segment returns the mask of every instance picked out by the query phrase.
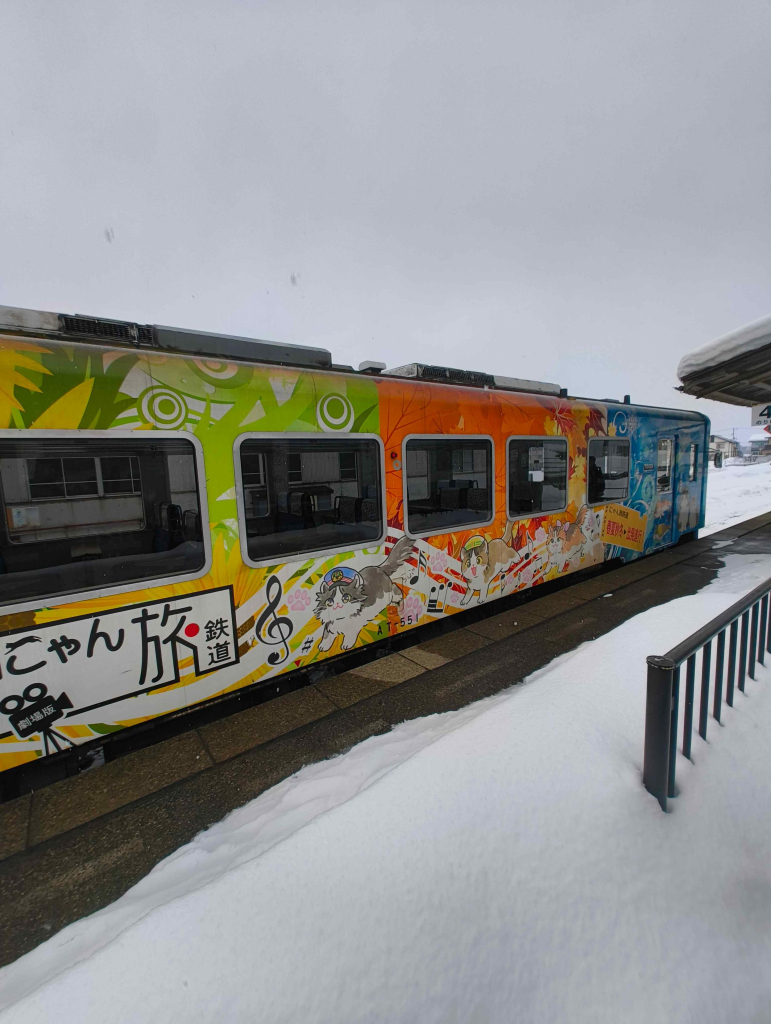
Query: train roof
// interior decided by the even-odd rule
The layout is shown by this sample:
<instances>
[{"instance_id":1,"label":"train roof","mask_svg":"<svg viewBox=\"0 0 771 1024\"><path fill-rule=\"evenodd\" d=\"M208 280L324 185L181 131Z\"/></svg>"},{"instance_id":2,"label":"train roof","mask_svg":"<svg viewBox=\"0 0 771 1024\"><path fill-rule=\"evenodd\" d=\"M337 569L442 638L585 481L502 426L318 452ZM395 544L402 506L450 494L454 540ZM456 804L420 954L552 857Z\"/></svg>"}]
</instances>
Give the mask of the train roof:
<instances>
[{"instance_id":1,"label":"train roof","mask_svg":"<svg viewBox=\"0 0 771 1024\"><path fill-rule=\"evenodd\" d=\"M308 369L415 378L423 381L524 392L565 397L568 392L557 384L418 363L390 369L383 363L369 361L361 363L357 372L352 366L333 363L331 354L327 349L156 325L149 325L74 314L61 314L4 306L0 306L0 331L13 331L77 342L127 345L142 349L153 349L180 354L298 367Z\"/></svg>"},{"instance_id":2,"label":"train roof","mask_svg":"<svg viewBox=\"0 0 771 1024\"><path fill-rule=\"evenodd\" d=\"M361 363L357 371L352 366L333 363L330 351L320 347L298 345L156 325L148 325L77 314L53 313L0 305L0 331L79 343L126 346L137 349L175 353L181 356L207 357L302 368L311 370L366 374L395 379L407 378L422 382L481 388L629 407L630 397L625 395L623 400L607 398L599 399L568 395L568 391L557 384L420 363L413 363L390 369L385 364L370 361ZM660 413L674 413L686 419L706 419L701 414L684 410L662 409L636 404L636 410Z\"/></svg>"}]
</instances>

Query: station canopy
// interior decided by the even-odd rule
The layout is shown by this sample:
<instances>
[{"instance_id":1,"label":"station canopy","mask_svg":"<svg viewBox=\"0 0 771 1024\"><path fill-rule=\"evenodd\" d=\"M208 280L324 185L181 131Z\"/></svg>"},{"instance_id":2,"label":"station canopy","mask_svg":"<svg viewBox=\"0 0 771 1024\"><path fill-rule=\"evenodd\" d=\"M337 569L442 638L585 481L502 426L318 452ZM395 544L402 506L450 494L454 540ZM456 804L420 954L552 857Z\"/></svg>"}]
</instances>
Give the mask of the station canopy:
<instances>
[{"instance_id":1,"label":"station canopy","mask_svg":"<svg viewBox=\"0 0 771 1024\"><path fill-rule=\"evenodd\" d=\"M749 407L771 403L771 315L722 337L687 355L680 362L677 372L681 382L680 391L698 397Z\"/></svg>"}]
</instances>

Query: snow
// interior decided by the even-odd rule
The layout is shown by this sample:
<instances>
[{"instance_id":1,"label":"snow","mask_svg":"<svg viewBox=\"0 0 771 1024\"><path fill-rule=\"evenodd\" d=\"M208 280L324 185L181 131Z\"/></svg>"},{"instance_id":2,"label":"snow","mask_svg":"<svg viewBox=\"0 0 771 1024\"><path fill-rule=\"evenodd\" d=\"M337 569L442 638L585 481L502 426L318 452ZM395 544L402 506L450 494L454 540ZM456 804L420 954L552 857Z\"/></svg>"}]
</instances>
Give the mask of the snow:
<instances>
[{"instance_id":1,"label":"snow","mask_svg":"<svg viewBox=\"0 0 771 1024\"><path fill-rule=\"evenodd\" d=\"M771 574L771 555L731 555L729 539L720 577L701 592L640 614L606 636L564 655L519 685L462 710L408 722L334 759L306 767L179 849L113 905L68 927L0 973L0 1024L30 1024L76 1016L80 1024L103 1022L373 1022L528 1022L526 1023L767 1021L771 995L771 746L771 671L763 670L724 714L722 728L710 718L707 744L694 736L693 764L678 754L678 795L666 816L641 784L646 654L663 653ZM768 493L769 465L710 472L709 519L736 517Z\"/></svg>"},{"instance_id":2,"label":"snow","mask_svg":"<svg viewBox=\"0 0 771 1024\"><path fill-rule=\"evenodd\" d=\"M723 336L683 357L678 366L677 375L681 381L689 375L717 365L736 357L763 347L771 343L771 316L767 316L748 325Z\"/></svg>"},{"instance_id":3,"label":"snow","mask_svg":"<svg viewBox=\"0 0 771 1024\"><path fill-rule=\"evenodd\" d=\"M699 536L703 537L771 510L771 462L745 465L724 465L721 470L709 465L705 528L699 531Z\"/></svg>"}]
</instances>

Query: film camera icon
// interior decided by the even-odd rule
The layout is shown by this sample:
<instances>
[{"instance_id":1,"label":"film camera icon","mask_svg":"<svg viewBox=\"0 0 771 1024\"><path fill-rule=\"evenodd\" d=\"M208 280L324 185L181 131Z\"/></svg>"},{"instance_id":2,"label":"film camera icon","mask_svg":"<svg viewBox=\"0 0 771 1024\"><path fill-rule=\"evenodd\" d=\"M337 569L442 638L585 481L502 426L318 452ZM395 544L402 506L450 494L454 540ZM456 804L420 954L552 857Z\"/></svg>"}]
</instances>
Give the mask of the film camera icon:
<instances>
[{"instance_id":1,"label":"film camera icon","mask_svg":"<svg viewBox=\"0 0 771 1024\"><path fill-rule=\"evenodd\" d=\"M26 739L35 734L42 735L45 747L45 754L63 749L62 745L75 746L70 739L52 728L53 724L65 716L65 711L74 707L65 692L57 698L50 697L46 686L41 683L33 683L25 688L22 695L9 695L0 702L0 713L6 715L13 730L19 738Z\"/></svg>"}]
</instances>

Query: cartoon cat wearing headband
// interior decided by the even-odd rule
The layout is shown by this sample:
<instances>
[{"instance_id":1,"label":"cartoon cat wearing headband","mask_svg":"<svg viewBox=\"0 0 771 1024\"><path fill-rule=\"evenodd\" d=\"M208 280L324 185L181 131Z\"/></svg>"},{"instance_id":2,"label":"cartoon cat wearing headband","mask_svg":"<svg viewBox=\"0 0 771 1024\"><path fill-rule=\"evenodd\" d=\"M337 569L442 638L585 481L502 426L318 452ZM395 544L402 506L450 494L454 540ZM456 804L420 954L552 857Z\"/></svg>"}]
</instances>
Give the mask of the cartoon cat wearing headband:
<instances>
[{"instance_id":1,"label":"cartoon cat wearing headband","mask_svg":"<svg viewBox=\"0 0 771 1024\"><path fill-rule=\"evenodd\" d=\"M466 592L460 603L464 606L470 603L474 594L478 594L477 602L482 603L486 599L489 587L495 577L521 560L521 555L510 545L513 524L508 522L502 538L488 541L480 535L473 536L466 542L461 551L461 572L467 584Z\"/></svg>"},{"instance_id":2,"label":"cartoon cat wearing headband","mask_svg":"<svg viewBox=\"0 0 771 1024\"><path fill-rule=\"evenodd\" d=\"M343 637L341 648L346 651L353 647L361 629L392 603L399 605L403 599L403 593L391 578L407 560L414 549L414 542L406 535L396 542L387 558L379 565L367 566L358 571L342 565L336 566L326 574L317 594L315 615L324 627L318 651L329 651L338 635Z\"/></svg>"}]
</instances>

